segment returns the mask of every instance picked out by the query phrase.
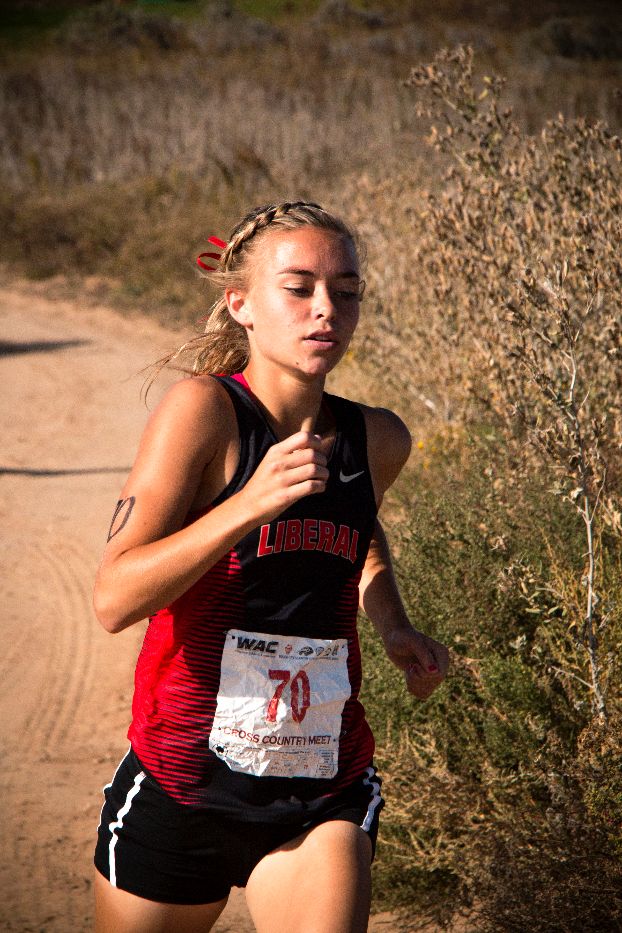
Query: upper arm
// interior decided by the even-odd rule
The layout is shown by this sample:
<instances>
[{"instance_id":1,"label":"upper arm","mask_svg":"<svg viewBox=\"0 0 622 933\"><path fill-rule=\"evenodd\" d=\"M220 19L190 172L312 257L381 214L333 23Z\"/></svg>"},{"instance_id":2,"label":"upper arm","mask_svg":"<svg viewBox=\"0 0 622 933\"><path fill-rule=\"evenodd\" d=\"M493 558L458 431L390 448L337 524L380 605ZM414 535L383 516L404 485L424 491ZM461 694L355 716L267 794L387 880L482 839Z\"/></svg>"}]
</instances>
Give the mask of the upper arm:
<instances>
[{"instance_id":1,"label":"upper arm","mask_svg":"<svg viewBox=\"0 0 622 933\"><path fill-rule=\"evenodd\" d=\"M179 530L193 504L200 486L211 481L217 485L219 481L218 473L222 472L222 451L227 442L227 401L222 395L223 391L214 379L197 377L180 381L170 389L150 417L140 442L136 460L120 495L120 501L129 500L112 524L104 556L105 563L136 546L152 542Z\"/></svg>"},{"instance_id":2,"label":"upper arm","mask_svg":"<svg viewBox=\"0 0 622 933\"><path fill-rule=\"evenodd\" d=\"M412 446L412 438L404 422L393 412L383 408L373 408L366 406L361 406L365 417L367 434L368 457L377 501L379 505L386 491L394 482L408 459Z\"/></svg>"}]
</instances>

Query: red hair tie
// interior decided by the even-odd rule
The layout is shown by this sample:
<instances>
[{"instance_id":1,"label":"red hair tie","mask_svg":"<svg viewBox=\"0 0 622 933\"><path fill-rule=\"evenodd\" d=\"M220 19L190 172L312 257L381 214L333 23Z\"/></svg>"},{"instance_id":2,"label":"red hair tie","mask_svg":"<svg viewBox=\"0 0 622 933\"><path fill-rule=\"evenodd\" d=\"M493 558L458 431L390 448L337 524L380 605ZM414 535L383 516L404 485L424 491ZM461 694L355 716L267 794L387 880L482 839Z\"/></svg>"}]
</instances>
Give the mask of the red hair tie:
<instances>
[{"instance_id":1,"label":"red hair tie","mask_svg":"<svg viewBox=\"0 0 622 933\"><path fill-rule=\"evenodd\" d=\"M207 257L214 260L218 263L221 257L221 253L209 252L202 252L197 258L197 263L199 267L207 271L216 271L217 267L215 266L208 265L202 261L202 257ZM227 243L215 236L208 237L208 242L222 250L226 249Z\"/></svg>"}]
</instances>

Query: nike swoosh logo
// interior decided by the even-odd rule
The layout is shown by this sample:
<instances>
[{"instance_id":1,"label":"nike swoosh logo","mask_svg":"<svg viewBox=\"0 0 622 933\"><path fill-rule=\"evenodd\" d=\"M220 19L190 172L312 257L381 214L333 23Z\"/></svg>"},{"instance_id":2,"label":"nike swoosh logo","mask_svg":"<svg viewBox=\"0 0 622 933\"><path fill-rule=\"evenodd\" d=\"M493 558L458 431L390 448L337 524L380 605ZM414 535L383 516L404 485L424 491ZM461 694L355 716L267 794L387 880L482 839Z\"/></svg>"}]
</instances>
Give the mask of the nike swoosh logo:
<instances>
[{"instance_id":1,"label":"nike swoosh logo","mask_svg":"<svg viewBox=\"0 0 622 933\"><path fill-rule=\"evenodd\" d=\"M361 471L353 474L345 475L341 469L340 471L339 478L341 482L346 483L350 482L363 474L366 471Z\"/></svg>"}]
</instances>

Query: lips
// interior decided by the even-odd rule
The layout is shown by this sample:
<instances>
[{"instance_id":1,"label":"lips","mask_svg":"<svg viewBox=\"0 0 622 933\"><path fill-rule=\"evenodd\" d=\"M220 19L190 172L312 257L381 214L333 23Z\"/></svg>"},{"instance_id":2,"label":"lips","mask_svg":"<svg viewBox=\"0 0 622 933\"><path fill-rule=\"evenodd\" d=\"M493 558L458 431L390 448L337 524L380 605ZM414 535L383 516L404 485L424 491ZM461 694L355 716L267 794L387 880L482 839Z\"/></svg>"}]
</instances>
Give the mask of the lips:
<instances>
[{"instance_id":1,"label":"lips","mask_svg":"<svg viewBox=\"0 0 622 933\"><path fill-rule=\"evenodd\" d=\"M313 333L305 338L305 340L310 341L319 342L317 343L335 344L339 342L336 334L331 331L319 331Z\"/></svg>"}]
</instances>

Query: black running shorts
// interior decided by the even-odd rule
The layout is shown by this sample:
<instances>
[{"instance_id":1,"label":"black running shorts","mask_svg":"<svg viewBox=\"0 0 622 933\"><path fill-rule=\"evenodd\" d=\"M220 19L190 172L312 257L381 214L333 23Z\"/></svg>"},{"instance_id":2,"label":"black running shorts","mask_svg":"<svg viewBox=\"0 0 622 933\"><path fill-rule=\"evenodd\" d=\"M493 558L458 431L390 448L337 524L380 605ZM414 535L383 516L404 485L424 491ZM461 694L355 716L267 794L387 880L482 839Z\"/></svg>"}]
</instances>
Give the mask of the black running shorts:
<instances>
[{"instance_id":1,"label":"black running shorts","mask_svg":"<svg viewBox=\"0 0 622 933\"><path fill-rule=\"evenodd\" d=\"M374 850L378 830L379 814L384 802L380 793L381 781L372 766L346 790L326 799L320 814L310 821L283 824L246 822L202 808L181 804L169 796L145 770L131 749L118 767L111 784L104 789L105 801L102 811L95 854L95 866L113 885L144 898L164 903L193 904L211 903L227 897L232 886L244 887L254 868L265 855L316 825L333 820L343 820L357 824L370 836Z\"/></svg>"}]
</instances>

